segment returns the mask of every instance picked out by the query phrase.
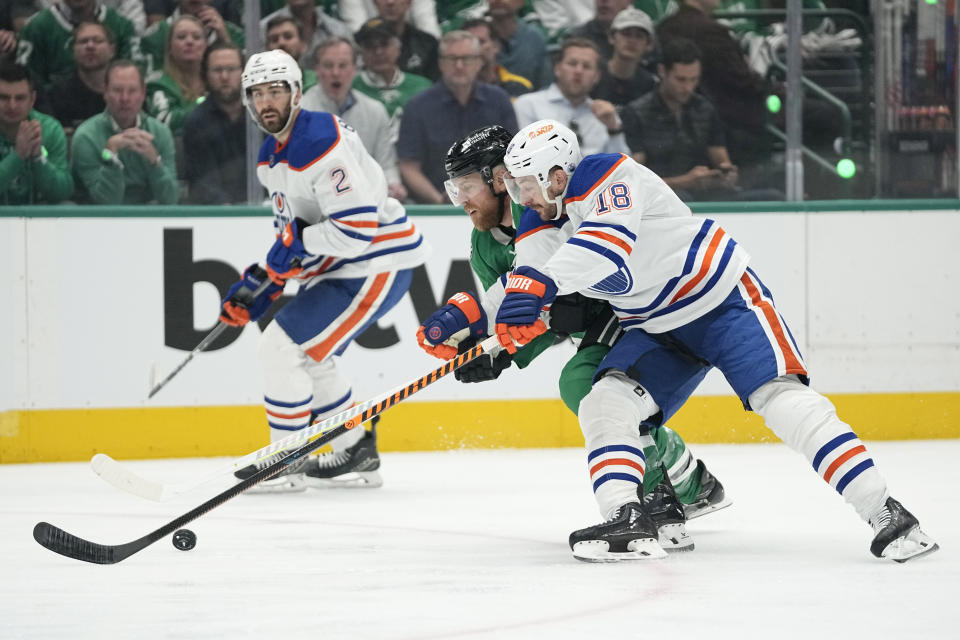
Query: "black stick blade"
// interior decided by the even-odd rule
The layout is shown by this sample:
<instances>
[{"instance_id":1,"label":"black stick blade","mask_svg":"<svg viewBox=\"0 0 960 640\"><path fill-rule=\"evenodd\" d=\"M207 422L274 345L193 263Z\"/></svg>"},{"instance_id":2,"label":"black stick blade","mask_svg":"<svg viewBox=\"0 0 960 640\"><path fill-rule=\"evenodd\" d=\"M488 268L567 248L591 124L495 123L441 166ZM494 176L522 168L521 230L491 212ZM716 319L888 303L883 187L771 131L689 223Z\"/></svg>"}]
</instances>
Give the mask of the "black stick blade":
<instances>
[{"instance_id":1,"label":"black stick blade","mask_svg":"<svg viewBox=\"0 0 960 640\"><path fill-rule=\"evenodd\" d=\"M40 522L34 527L33 536L39 544L56 553L82 561L99 564L114 564L131 554L117 554L118 547L94 543L80 538L46 522Z\"/></svg>"}]
</instances>

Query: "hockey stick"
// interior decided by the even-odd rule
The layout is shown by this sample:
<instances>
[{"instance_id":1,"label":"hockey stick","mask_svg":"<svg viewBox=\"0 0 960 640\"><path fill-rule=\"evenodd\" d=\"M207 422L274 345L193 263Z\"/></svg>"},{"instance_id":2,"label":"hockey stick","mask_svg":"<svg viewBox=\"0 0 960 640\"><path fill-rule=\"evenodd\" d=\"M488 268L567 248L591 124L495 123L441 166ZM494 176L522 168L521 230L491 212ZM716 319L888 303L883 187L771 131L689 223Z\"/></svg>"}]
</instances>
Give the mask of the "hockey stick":
<instances>
[{"instance_id":1,"label":"hockey stick","mask_svg":"<svg viewBox=\"0 0 960 640\"><path fill-rule=\"evenodd\" d=\"M223 467L213 470L205 476L190 483L172 486L150 480L138 475L105 453L95 454L91 460L91 466L94 472L107 482L121 490L155 502L163 502L173 497L194 491L203 485L232 472L281 452L301 445L309 439L337 425L355 418L370 408L378 406L389 399L402 395L401 399L408 396L412 387L414 392L422 388L421 381L437 373L439 369L411 383L397 387L376 398L349 408L235 460ZM481 343L482 353L487 353L500 346L492 336Z\"/></svg>"},{"instance_id":2,"label":"hockey stick","mask_svg":"<svg viewBox=\"0 0 960 640\"><path fill-rule=\"evenodd\" d=\"M161 381L152 387L148 395L149 400L175 377L198 353L203 351L213 343L230 325L221 320L216 325L187 356L184 360ZM251 292L247 287L242 287L235 293L236 297L250 295L240 306L245 308L273 283L266 271L258 266L253 275L261 279L261 284Z\"/></svg>"},{"instance_id":3,"label":"hockey stick","mask_svg":"<svg viewBox=\"0 0 960 640\"><path fill-rule=\"evenodd\" d=\"M99 564L115 564L140 551L259 483L276 475L297 459L307 455L338 436L370 419L465 364L499 346L496 336L492 336L474 347L373 405L369 402L363 405L369 407L352 419L322 433L321 437L309 442L286 454L279 460L266 467L150 533L134 541L117 545L107 545L88 541L46 522L39 522L34 527L33 536L39 544L56 553L82 561Z\"/></svg>"}]
</instances>

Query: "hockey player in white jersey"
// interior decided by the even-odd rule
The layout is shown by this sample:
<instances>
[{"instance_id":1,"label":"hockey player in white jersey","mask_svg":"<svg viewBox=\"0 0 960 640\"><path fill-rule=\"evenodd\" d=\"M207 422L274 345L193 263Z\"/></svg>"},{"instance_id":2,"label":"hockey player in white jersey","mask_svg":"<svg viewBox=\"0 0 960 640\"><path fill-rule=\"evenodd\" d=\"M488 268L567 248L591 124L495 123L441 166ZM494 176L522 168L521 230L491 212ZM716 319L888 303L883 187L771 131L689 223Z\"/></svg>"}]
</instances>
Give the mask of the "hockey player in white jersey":
<instances>
[{"instance_id":1,"label":"hockey player in white jersey","mask_svg":"<svg viewBox=\"0 0 960 640\"><path fill-rule=\"evenodd\" d=\"M653 371L643 357L664 343L720 369L747 409L757 412L780 439L806 457L818 474L849 502L875 533L869 550L876 556L901 562L937 550L937 544L920 529L917 519L889 494L886 483L857 434L838 418L831 402L809 387L805 363L768 289L749 267L749 254L713 220L695 217L658 176L622 154L597 154L581 159L575 135L558 121L538 121L521 130L512 140L505 157L508 190L513 200L530 208L542 220L566 231L563 244L548 240L540 245L534 232L517 244L517 262L496 316L496 331L503 346L512 351L546 329L541 314L557 296L575 291L610 302L626 332L598 368L593 387L580 405L580 421L591 457L591 477L604 522L570 534L570 545L578 559L609 561L663 556L639 495L643 470L635 426L659 411L687 381L690 369L682 362L659 362Z\"/></svg>"},{"instance_id":2,"label":"hockey player in white jersey","mask_svg":"<svg viewBox=\"0 0 960 640\"><path fill-rule=\"evenodd\" d=\"M242 75L243 101L257 125L268 134L259 152L257 176L271 197L276 237L263 265L272 284L253 301L241 297L244 290L256 290L265 275L259 265L252 265L223 301L221 319L239 326L262 316L291 279L299 285L295 297L277 313L261 335L259 354L264 377L264 402L272 441L307 427L311 422L342 411L354 403L350 384L338 371L334 358L359 334L395 305L409 289L413 268L423 263L428 251L423 239L399 202L387 196L387 184L382 170L365 150L357 132L330 113L301 110L302 74L296 61L280 49L252 55ZM381 485L374 429L354 428L332 442L333 453L307 458L267 485L267 491L300 491L307 487L346 484L371 487ZM244 478L257 470L254 465L236 473Z\"/></svg>"}]
</instances>

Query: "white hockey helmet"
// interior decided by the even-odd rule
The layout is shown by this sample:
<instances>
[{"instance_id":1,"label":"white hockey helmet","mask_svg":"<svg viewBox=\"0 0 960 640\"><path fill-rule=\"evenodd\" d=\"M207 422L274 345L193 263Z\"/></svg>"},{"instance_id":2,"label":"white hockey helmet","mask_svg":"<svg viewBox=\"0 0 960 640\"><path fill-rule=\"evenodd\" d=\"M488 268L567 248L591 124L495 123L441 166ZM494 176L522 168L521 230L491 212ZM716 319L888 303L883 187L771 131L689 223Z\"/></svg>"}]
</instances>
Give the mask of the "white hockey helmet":
<instances>
[{"instance_id":1,"label":"white hockey helmet","mask_svg":"<svg viewBox=\"0 0 960 640\"><path fill-rule=\"evenodd\" d=\"M557 217L563 212L562 202L566 190L554 199L547 194L550 184L550 172L555 167L560 167L569 175L573 173L582 158L578 140L574 132L556 120L546 119L537 121L521 129L513 138L507 148L504 158L504 163L511 177L505 181L509 193L512 199L519 204L526 200L525 195L531 186L538 185L546 202L557 204Z\"/></svg>"},{"instance_id":2,"label":"white hockey helmet","mask_svg":"<svg viewBox=\"0 0 960 640\"><path fill-rule=\"evenodd\" d=\"M294 58L281 49L262 52L254 55L247 61L242 76L242 94L243 102L254 121L265 133L272 134L263 125L255 109L250 96L251 89L255 86L265 84L285 83L291 92L290 105L290 117L281 130L286 128L299 108L302 97L302 72L299 65Z\"/></svg>"}]
</instances>

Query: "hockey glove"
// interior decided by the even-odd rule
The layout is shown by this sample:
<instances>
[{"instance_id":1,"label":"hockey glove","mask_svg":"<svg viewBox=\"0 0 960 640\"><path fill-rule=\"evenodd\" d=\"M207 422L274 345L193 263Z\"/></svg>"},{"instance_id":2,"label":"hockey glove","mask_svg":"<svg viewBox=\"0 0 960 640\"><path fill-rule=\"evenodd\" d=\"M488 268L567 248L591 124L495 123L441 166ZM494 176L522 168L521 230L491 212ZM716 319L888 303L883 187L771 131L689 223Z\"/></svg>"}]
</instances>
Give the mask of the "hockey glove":
<instances>
[{"instance_id":1,"label":"hockey glove","mask_svg":"<svg viewBox=\"0 0 960 640\"><path fill-rule=\"evenodd\" d=\"M518 346L522 346L547 331L547 326L540 318L541 311L548 309L556 297L558 290L552 279L531 267L522 266L515 269L508 278L505 290L506 294L497 313L495 330L501 345L511 354L516 353Z\"/></svg>"},{"instance_id":2,"label":"hockey glove","mask_svg":"<svg viewBox=\"0 0 960 640\"><path fill-rule=\"evenodd\" d=\"M285 226L268 253L266 261L267 271L271 279L279 285L302 272L300 261L309 255L302 241L303 228L309 225L304 219L296 218Z\"/></svg>"},{"instance_id":3,"label":"hockey glove","mask_svg":"<svg viewBox=\"0 0 960 640\"><path fill-rule=\"evenodd\" d=\"M578 292L557 297L551 306L550 313L550 329L556 334L565 336L584 331L588 328L591 311L590 307L591 301Z\"/></svg>"},{"instance_id":4,"label":"hockey glove","mask_svg":"<svg viewBox=\"0 0 960 640\"><path fill-rule=\"evenodd\" d=\"M505 350L501 350L494 356L485 352L473 360L463 365L454 371L455 378L459 381L465 383L483 382L497 379L503 370L510 367L512 362L512 356ZM458 343L458 353L464 353L477 345L478 339L470 337Z\"/></svg>"},{"instance_id":5,"label":"hockey glove","mask_svg":"<svg viewBox=\"0 0 960 640\"><path fill-rule=\"evenodd\" d=\"M418 330L417 335L418 344L429 354L445 360L450 360L458 354L457 344L469 336L478 337L487 334L487 318L482 306L473 292L459 292L451 297L445 305L431 315Z\"/></svg>"},{"instance_id":6,"label":"hockey glove","mask_svg":"<svg viewBox=\"0 0 960 640\"><path fill-rule=\"evenodd\" d=\"M267 310L273 301L281 295L284 288L282 284L272 283L262 292L254 298L254 293L269 276L258 264L252 264L244 273L242 278L231 286L226 297L222 302L220 320L229 325L240 327L251 321L257 321Z\"/></svg>"}]
</instances>

